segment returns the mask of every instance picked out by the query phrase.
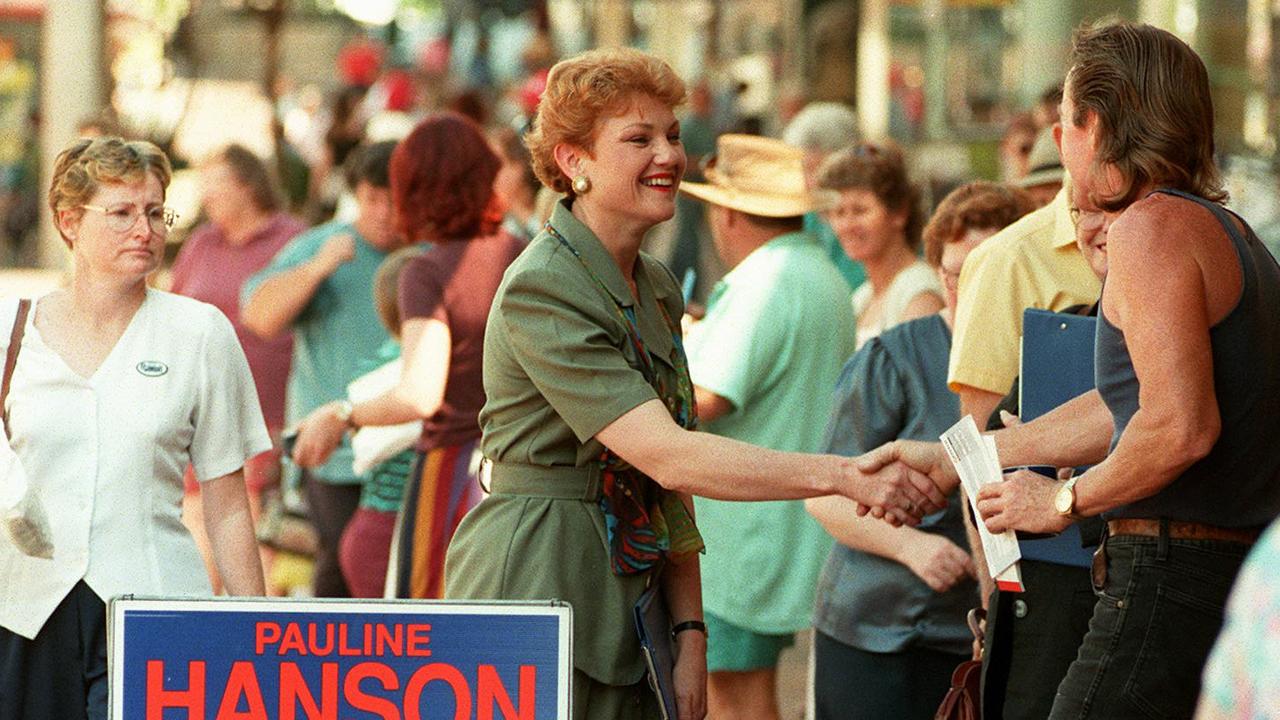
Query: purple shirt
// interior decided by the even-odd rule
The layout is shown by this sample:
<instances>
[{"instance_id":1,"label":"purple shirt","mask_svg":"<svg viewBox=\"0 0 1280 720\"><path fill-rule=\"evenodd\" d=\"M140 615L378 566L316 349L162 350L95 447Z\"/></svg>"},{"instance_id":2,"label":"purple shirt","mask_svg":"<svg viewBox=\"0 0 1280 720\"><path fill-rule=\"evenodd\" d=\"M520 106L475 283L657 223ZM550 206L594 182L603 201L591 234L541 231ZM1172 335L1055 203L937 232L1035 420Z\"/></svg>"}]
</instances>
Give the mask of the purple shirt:
<instances>
[{"instance_id":1,"label":"purple shirt","mask_svg":"<svg viewBox=\"0 0 1280 720\"><path fill-rule=\"evenodd\" d=\"M292 352L292 336L290 332L271 340L263 340L246 329L241 322L239 298L241 287L247 279L265 266L287 242L307 228L303 222L285 213L276 213L242 245L230 245L222 230L209 222L196 229L184 244L173 265L171 291L214 305L229 318L246 355L256 386L264 418L269 428L281 428L284 423L284 399Z\"/></svg>"}]
</instances>

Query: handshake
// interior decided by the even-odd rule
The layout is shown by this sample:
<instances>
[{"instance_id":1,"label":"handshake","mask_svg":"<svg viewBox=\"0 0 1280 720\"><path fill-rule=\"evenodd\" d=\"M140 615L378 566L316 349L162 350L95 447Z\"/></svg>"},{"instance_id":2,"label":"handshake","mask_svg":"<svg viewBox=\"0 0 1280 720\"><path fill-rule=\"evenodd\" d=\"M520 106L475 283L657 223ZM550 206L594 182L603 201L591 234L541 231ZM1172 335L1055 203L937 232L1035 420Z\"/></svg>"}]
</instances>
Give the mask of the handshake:
<instances>
[{"instance_id":1,"label":"handshake","mask_svg":"<svg viewBox=\"0 0 1280 720\"><path fill-rule=\"evenodd\" d=\"M924 516L945 509L948 496L958 486L959 478L940 443L904 440L897 440L885 444L863 455L852 458L842 458L846 463L844 475L847 482L841 493L856 502L859 516L871 515L895 526L918 524Z\"/></svg>"},{"instance_id":2,"label":"handshake","mask_svg":"<svg viewBox=\"0 0 1280 720\"><path fill-rule=\"evenodd\" d=\"M946 497L958 487L959 477L941 443L909 440L894 440L858 457L845 459L854 467L851 483L843 493L858 503L858 514L882 518L896 526L918 524L921 517L946 507ZM976 498L978 513L989 531L995 534L1011 529L1028 532L1051 534L1058 533L1073 522L1072 518L1058 513L1054 508L1055 497L1062 483L1028 470L1020 470L1005 475L1004 482L983 486Z\"/></svg>"}]
</instances>

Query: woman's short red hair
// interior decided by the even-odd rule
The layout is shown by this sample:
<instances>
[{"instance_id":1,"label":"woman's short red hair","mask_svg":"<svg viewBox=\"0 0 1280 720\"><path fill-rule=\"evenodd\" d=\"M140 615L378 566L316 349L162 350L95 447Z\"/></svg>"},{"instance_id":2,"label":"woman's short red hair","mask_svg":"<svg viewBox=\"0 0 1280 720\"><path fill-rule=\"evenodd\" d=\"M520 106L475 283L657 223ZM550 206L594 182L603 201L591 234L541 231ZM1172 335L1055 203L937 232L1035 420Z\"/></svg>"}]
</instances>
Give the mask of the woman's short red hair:
<instances>
[{"instance_id":1,"label":"woman's short red hair","mask_svg":"<svg viewBox=\"0 0 1280 720\"><path fill-rule=\"evenodd\" d=\"M559 168L554 159L554 147L563 143L591 151L601 119L626 111L629 101L638 96L649 96L674 109L685 101L685 85L668 64L654 56L631 48L609 48L588 51L557 63L550 71L534 124L525 141L531 155L534 172L543 184L555 191L572 195L571 180Z\"/></svg>"},{"instance_id":2,"label":"woman's short red hair","mask_svg":"<svg viewBox=\"0 0 1280 720\"><path fill-rule=\"evenodd\" d=\"M494 205L493 184L501 163L478 126L472 120L456 113L446 112L430 116L421 122L397 146L390 161L390 187L395 210L396 229L410 242L429 241L466 240L493 233L502 219Z\"/></svg>"}]
</instances>

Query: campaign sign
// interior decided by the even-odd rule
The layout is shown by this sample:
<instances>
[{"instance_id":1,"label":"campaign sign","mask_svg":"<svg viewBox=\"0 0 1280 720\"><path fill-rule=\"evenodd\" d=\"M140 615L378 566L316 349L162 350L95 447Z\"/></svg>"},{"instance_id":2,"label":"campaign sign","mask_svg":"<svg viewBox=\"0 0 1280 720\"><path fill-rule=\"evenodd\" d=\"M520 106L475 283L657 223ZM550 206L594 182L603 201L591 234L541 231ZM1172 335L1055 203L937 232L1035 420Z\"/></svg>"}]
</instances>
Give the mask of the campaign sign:
<instances>
[{"instance_id":1,"label":"campaign sign","mask_svg":"<svg viewBox=\"0 0 1280 720\"><path fill-rule=\"evenodd\" d=\"M565 603L487 603L239 599L173 600L124 597L111 601L109 635L110 704L114 720L346 720L356 718L387 720L559 720L569 718L572 615Z\"/></svg>"}]
</instances>

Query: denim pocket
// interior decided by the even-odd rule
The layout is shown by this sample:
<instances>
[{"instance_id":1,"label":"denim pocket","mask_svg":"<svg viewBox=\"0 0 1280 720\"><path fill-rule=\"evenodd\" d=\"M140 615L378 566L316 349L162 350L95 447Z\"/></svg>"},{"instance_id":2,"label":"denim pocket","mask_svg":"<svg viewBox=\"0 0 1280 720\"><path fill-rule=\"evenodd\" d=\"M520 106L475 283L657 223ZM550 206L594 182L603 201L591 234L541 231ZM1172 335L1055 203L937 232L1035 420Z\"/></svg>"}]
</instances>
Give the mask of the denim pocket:
<instances>
[{"instance_id":1,"label":"denim pocket","mask_svg":"<svg viewBox=\"0 0 1280 720\"><path fill-rule=\"evenodd\" d=\"M1131 675L1126 684L1126 692L1142 711L1153 718L1189 717L1193 714L1200 689L1200 676L1206 658L1223 623L1225 598L1230 585L1219 588L1213 583L1200 583L1194 588L1178 589L1163 582L1157 585L1148 626Z\"/></svg>"}]
</instances>

